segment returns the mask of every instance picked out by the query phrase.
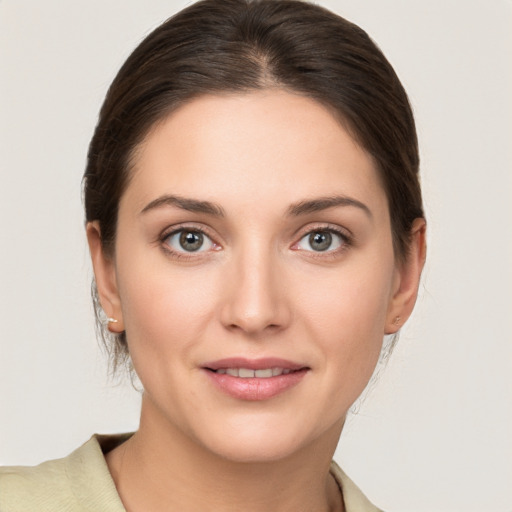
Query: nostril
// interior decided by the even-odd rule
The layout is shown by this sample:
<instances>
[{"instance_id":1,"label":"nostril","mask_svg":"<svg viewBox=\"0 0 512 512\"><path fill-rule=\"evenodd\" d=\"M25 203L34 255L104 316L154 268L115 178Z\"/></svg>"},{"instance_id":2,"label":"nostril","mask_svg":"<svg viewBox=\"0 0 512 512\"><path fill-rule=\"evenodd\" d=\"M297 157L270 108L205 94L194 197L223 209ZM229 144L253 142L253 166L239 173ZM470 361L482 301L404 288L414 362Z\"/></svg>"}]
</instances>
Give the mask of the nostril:
<instances>
[{"instance_id":1,"label":"nostril","mask_svg":"<svg viewBox=\"0 0 512 512\"><path fill-rule=\"evenodd\" d=\"M226 289L221 298L222 303L220 311L220 319L225 328L234 332L238 331L253 335L260 333L273 333L281 330L288 325L291 317L288 300L288 296L281 287L277 287L268 279L257 278L248 272L235 285Z\"/></svg>"},{"instance_id":2,"label":"nostril","mask_svg":"<svg viewBox=\"0 0 512 512\"><path fill-rule=\"evenodd\" d=\"M245 322L236 323L232 323L227 326L228 329L234 331L238 330L243 331L250 334L254 334L266 332L273 332L281 330L282 328L281 324L274 323L266 325L255 322L249 322L245 321Z\"/></svg>"}]
</instances>

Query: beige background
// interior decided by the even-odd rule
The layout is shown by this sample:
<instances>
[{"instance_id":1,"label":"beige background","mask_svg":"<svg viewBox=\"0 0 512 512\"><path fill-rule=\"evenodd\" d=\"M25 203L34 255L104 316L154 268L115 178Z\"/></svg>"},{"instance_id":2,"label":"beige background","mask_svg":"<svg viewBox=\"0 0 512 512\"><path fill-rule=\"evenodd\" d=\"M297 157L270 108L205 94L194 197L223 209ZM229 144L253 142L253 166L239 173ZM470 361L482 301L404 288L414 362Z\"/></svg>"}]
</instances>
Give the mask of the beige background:
<instances>
[{"instance_id":1,"label":"beige background","mask_svg":"<svg viewBox=\"0 0 512 512\"><path fill-rule=\"evenodd\" d=\"M512 101L512 2L508 0L327 0L320 2L359 24L373 36L394 65L410 95L416 113L422 149L422 171L429 226L429 259L418 307L379 383L347 426L336 457L370 497L382 507L392 512L512 512L512 227ZM68 453L95 432L114 432L135 429L138 421L138 395L127 383L116 386L108 382L102 355L95 341L88 291L91 274L82 227L80 183L88 143L105 90L123 60L148 31L187 3L180 0L0 0L0 464L32 464Z\"/></svg>"}]
</instances>

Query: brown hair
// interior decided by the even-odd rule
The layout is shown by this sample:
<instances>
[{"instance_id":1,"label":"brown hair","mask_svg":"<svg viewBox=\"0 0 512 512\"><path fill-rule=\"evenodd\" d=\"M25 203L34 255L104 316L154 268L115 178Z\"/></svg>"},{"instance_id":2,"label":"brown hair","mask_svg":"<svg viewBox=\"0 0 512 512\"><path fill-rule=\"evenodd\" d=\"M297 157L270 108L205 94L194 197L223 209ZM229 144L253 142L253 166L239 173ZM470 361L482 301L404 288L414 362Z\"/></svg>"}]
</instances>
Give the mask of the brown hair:
<instances>
[{"instance_id":1,"label":"brown hair","mask_svg":"<svg viewBox=\"0 0 512 512\"><path fill-rule=\"evenodd\" d=\"M130 179L130 162L135 150L153 125L186 101L203 94L226 92L242 92L271 87L276 87L300 93L327 105L360 144L375 160L388 198L395 254L398 260L405 259L409 245L411 226L415 218L424 217L418 171L419 161L416 131L412 111L406 94L393 69L380 50L362 29L324 8L298 0L202 0L184 9L157 28L135 49L121 68L109 89L89 148L87 165L84 176L84 196L86 221L99 221L104 251L113 253L119 201ZM113 337L98 321L101 335L112 352L114 367L128 355L125 333ZM98 320L102 312L93 283L93 296Z\"/></svg>"}]
</instances>

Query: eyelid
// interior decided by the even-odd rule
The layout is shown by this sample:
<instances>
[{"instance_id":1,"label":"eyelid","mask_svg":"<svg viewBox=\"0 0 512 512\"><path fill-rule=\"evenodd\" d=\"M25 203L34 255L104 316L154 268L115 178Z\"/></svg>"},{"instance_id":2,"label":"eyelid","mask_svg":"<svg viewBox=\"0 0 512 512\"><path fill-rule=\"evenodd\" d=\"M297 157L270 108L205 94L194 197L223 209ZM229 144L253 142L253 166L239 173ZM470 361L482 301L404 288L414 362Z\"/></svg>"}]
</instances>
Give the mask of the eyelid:
<instances>
[{"instance_id":1,"label":"eyelid","mask_svg":"<svg viewBox=\"0 0 512 512\"><path fill-rule=\"evenodd\" d=\"M332 232L338 234L344 238L344 239L351 240L355 237L349 229L336 224L332 224L327 222L317 222L315 223L310 223L305 226L301 227L296 233L295 237L297 240L302 239L306 235L318 231L323 231Z\"/></svg>"},{"instance_id":2,"label":"eyelid","mask_svg":"<svg viewBox=\"0 0 512 512\"><path fill-rule=\"evenodd\" d=\"M193 222L185 222L170 226L169 226L161 232L157 241L164 251L171 256L182 259L188 259L202 257L206 256L208 253L217 251L223 248L216 240L216 237L210 233L210 230L203 225L200 225ZM199 250L195 252L182 251L176 250L167 243L166 242L171 236L184 231L197 232L208 238L213 245L213 247L208 250L204 251Z\"/></svg>"},{"instance_id":3,"label":"eyelid","mask_svg":"<svg viewBox=\"0 0 512 512\"><path fill-rule=\"evenodd\" d=\"M216 238L211 229L203 224L192 222L182 222L168 226L162 230L158 237L159 240L163 240L167 238L171 235L177 232L189 230L199 232L207 236L213 240Z\"/></svg>"},{"instance_id":4,"label":"eyelid","mask_svg":"<svg viewBox=\"0 0 512 512\"><path fill-rule=\"evenodd\" d=\"M335 256L352 245L354 241L354 237L351 231L338 225L327 223L315 223L313 224L309 224L299 230L295 238L296 240L292 245L291 249L308 253L309 256L323 258ZM298 248L298 244L307 236L316 232L328 232L337 235L342 239L341 247L332 250L320 251L307 250Z\"/></svg>"},{"instance_id":5,"label":"eyelid","mask_svg":"<svg viewBox=\"0 0 512 512\"><path fill-rule=\"evenodd\" d=\"M183 222L165 228L158 237L156 241L162 248L167 253L177 258L196 258L201 256L205 256L209 253L221 250L224 247L217 241L218 237L216 235L212 235L211 230L207 226L193 222ZM295 241L290 248L293 250L300 250L304 252L309 253L311 257L324 257L335 256L346 249L354 243L354 236L349 229L335 224L318 222L307 225L299 229L294 237ZM214 246L211 250L194 252L176 251L164 242L172 235L181 231L187 231L187 230L199 232L209 239ZM342 246L334 250L318 251L313 251L298 249L297 246L305 236L318 231L330 232L340 237L343 241Z\"/></svg>"}]
</instances>

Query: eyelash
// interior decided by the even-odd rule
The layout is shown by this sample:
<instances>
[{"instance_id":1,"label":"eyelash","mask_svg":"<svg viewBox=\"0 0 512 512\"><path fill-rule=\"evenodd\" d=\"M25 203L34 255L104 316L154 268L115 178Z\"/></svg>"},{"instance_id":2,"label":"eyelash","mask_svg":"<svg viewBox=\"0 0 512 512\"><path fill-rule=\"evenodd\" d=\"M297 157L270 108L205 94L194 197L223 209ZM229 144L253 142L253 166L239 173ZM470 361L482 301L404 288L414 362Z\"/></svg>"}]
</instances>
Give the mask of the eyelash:
<instances>
[{"instance_id":1,"label":"eyelash","mask_svg":"<svg viewBox=\"0 0 512 512\"><path fill-rule=\"evenodd\" d=\"M353 236L346 230L344 230L336 226L326 224L323 224L312 227L308 227L300 236L299 240L293 244L292 248L303 253L306 253L309 258L320 258L324 260L337 258L342 253L349 249L354 244ZM302 240L315 233L326 233L333 234L339 237L341 243L340 247L333 249L329 249L322 251L307 250L298 248L298 246Z\"/></svg>"},{"instance_id":2,"label":"eyelash","mask_svg":"<svg viewBox=\"0 0 512 512\"><path fill-rule=\"evenodd\" d=\"M198 250L197 252L193 251L188 252L184 250L180 251L171 248L167 242L171 237L180 233L196 233L200 234L209 240L214 245L214 251L220 250L220 247L208 233L206 230L201 227L193 225L178 225L180 226L175 226L170 230L164 231L159 238L159 241L162 248L166 253L176 259L183 260L188 260L196 258L200 254L204 256L205 251Z\"/></svg>"},{"instance_id":3,"label":"eyelash","mask_svg":"<svg viewBox=\"0 0 512 512\"><path fill-rule=\"evenodd\" d=\"M341 253L346 251L353 243L353 239L352 235L336 226L323 224L312 227L309 227L301 233L300 238L292 245L291 249L307 254L308 257L313 258L329 259L338 257ZM172 249L167 241L173 236L183 232L198 233L208 239L214 246L213 252L220 250L221 247L206 230L201 227L193 225L181 225L173 227L171 230L164 231L159 238L160 245L164 251L175 259L184 260L188 260L196 258L200 255L204 256L211 251L189 251L179 251ZM333 234L340 238L341 242L341 246L337 248L323 251L306 250L297 247L300 242L315 233L326 233Z\"/></svg>"}]
</instances>

